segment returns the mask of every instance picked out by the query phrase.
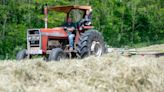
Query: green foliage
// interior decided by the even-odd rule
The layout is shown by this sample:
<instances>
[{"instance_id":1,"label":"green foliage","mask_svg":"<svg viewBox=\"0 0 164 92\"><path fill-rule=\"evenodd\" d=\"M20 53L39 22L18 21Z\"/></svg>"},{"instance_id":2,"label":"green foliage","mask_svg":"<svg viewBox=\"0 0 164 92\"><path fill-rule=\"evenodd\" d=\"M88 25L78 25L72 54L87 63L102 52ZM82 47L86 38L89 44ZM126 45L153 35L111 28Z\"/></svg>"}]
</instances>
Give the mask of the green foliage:
<instances>
[{"instance_id":1,"label":"green foliage","mask_svg":"<svg viewBox=\"0 0 164 92\"><path fill-rule=\"evenodd\" d=\"M158 43L160 42L163 43L164 37L164 4L162 0L106 0L1 0L0 3L0 59L14 58L17 51L21 48L26 48L26 30L29 28L44 28L44 16L42 10L44 4L53 5L72 5L76 4L81 5L91 5L93 8L93 24L95 28L103 33L105 40L109 45L114 46L121 47L129 45L130 46L138 46L135 44L144 44L148 45ZM50 13L49 17L51 21L49 21L49 27L54 27L60 25L64 20L64 14L54 12Z\"/></svg>"}]
</instances>

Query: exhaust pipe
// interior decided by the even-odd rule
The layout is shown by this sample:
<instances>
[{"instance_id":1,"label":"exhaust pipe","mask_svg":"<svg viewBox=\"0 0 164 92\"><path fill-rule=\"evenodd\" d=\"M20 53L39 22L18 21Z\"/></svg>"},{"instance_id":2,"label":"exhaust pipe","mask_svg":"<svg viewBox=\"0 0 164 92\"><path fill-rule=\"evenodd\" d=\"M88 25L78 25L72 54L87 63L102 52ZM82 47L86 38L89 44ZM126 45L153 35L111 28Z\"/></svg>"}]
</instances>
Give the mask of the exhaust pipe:
<instances>
[{"instance_id":1,"label":"exhaust pipe","mask_svg":"<svg viewBox=\"0 0 164 92\"><path fill-rule=\"evenodd\" d=\"M45 24L45 28L49 27L48 26L48 10L47 3L44 7L44 11L45 19L44 18Z\"/></svg>"}]
</instances>

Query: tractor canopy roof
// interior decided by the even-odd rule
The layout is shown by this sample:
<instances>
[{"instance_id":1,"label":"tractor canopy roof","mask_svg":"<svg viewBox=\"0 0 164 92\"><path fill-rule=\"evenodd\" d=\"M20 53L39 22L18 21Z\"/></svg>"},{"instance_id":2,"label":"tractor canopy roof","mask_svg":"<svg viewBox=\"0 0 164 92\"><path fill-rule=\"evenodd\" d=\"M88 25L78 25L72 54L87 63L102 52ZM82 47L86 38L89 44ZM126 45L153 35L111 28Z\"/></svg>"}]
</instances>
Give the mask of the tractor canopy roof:
<instances>
[{"instance_id":1,"label":"tractor canopy roof","mask_svg":"<svg viewBox=\"0 0 164 92\"><path fill-rule=\"evenodd\" d=\"M86 10L90 10L91 8L91 6L82 6L78 5L75 5L71 6L50 6L49 5L48 10L54 10L54 11L67 13L72 9Z\"/></svg>"}]
</instances>

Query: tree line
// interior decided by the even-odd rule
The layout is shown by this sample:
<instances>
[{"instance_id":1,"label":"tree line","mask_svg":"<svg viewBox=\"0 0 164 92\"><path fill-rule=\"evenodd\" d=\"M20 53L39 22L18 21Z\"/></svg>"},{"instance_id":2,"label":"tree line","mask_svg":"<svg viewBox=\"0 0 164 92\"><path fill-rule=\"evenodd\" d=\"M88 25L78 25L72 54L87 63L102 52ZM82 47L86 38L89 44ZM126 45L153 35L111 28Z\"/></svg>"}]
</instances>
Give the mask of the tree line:
<instances>
[{"instance_id":1,"label":"tree line","mask_svg":"<svg viewBox=\"0 0 164 92\"><path fill-rule=\"evenodd\" d=\"M56 6L61 5L75 5L73 4L82 5L91 5L93 9L93 24L97 30L101 31L107 44L111 46L118 47L126 47L124 46L134 47L153 44L160 43L164 43L164 4L163 0L1 0L0 3L0 59L9 59L15 57L17 51L21 49L26 47L26 30L30 28L44 28L44 19L43 21L44 16L42 11L45 4L48 4L49 6L56 5ZM63 15L57 14L50 14L54 16L49 16L50 19L49 23L49 27L53 27L58 26L62 22L61 17Z\"/></svg>"}]
</instances>

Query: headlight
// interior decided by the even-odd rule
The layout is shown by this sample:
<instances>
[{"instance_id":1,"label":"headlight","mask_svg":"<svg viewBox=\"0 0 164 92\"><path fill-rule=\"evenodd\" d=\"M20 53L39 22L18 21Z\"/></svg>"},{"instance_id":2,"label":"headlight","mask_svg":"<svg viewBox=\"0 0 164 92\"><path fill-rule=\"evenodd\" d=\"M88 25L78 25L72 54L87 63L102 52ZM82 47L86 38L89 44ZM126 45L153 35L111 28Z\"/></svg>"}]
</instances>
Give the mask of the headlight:
<instances>
[{"instance_id":1,"label":"headlight","mask_svg":"<svg viewBox=\"0 0 164 92\"><path fill-rule=\"evenodd\" d=\"M29 35L28 40L32 40L32 37L30 36Z\"/></svg>"},{"instance_id":2,"label":"headlight","mask_svg":"<svg viewBox=\"0 0 164 92\"><path fill-rule=\"evenodd\" d=\"M37 35L36 40L39 40L41 38L38 36Z\"/></svg>"},{"instance_id":3,"label":"headlight","mask_svg":"<svg viewBox=\"0 0 164 92\"><path fill-rule=\"evenodd\" d=\"M28 40L39 40L41 38L38 36L30 36L29 35Z\"/></svg>"}]
</instances>

